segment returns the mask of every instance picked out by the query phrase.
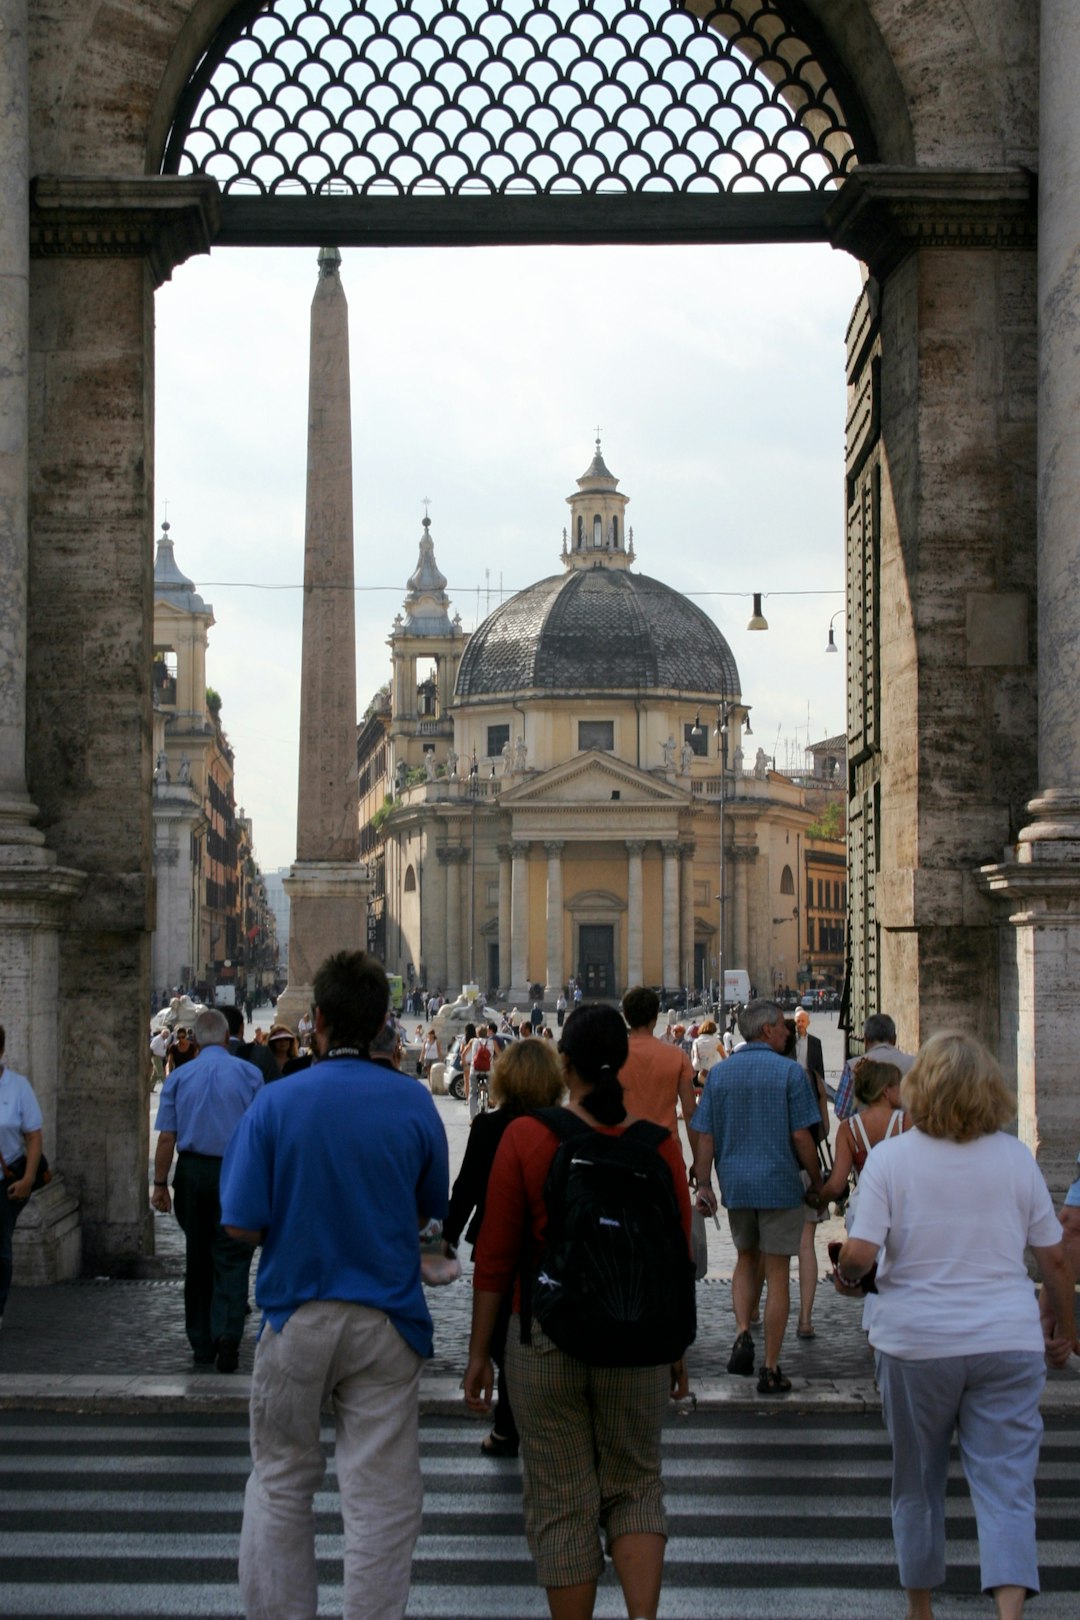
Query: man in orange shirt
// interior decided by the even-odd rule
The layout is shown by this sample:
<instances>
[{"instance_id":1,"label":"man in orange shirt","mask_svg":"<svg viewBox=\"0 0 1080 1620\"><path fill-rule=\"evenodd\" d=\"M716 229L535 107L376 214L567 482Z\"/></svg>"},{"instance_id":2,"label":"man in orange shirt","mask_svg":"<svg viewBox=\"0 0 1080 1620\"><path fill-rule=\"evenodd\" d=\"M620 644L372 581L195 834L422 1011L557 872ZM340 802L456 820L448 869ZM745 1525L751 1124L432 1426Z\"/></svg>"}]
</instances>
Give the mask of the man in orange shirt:
<instances>
[{"instance_id":1,"label":"man in orange shirt","mask_svg":"<svg viewBox=\"0 0 1080 1620\"><path fill-rule=\"evenodd\" d=\"M677 1141L678 1135L676 1104L680 1103L689 1138L690 1124L696 1104L692 1066L689 1056L679 1046L666 1043L655 1037L654 1030L659 1014L659 998L653 990L639 986L627 990L622 1001L622 1012L629 1026L629 1055L619 1075L627 1111L632 1116L651 1121L670 1130Z\"/></svg>"}]
</instances>

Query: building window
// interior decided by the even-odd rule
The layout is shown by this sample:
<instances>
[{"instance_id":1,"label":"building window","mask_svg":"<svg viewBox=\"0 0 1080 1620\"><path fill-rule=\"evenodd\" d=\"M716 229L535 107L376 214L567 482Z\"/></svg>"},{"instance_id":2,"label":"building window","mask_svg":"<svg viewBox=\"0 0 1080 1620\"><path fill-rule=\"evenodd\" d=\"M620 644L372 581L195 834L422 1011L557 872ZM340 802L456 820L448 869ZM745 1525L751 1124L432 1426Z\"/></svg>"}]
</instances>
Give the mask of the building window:
<instances>
[{"instance_id":1,"label":"building window","mask_svg":"<svg viewBox=\"0 0 1080 1620\"><path fill-rule=\"evenodd\" d=\"M416 879L414 867L410 864L407 869L405 874L403 888L405 893L414 892L416 889Z\"/></svg>"},{"instance_id":2,"label":"building window","mask_svg":"<svg viewBox=\"0 0 1080 1620\"><path fill-rule=\"evenodd\" d=\"M614 548L618 548L619 543L618 530L618 517L612 518L612 540Z\"/></svg>"},{"instance_id":3,"label":"building window","mask_svg":"<svg viewBox=\"0 0 1080 1620\"><path fill-rule=\"evenodd\" d=\"M614 751L614 721L588 720L578 722L578 743L579 751L597 750L602 751Z\"/></svg>"},{"instance_id":4,"label":"building window","mask_svg":"<svg viewBox=\"0 0 1080 1620\"><path fill-rule=\"evenodd\" d=\"M807 882L807 892L806 903L808 909L812 908L814 903L813 896L813 879L808 877Z\"/></svg>"},{"instance_id":5,"label":"building window","mask_svg":"<svg viewBox=\"0 0 1080 1620\"><path fill-rule=\"evenodd\" d=\"M780 882L780 894L794 896L795 891L793 875L790 866L785 865L782 872Z\"/></svg>"},{"instance_id":6,"label":"building window","mask_svg":"<svg viewBox=\"0 0 1080 1620\"><path fill-rule=\"evenodd\" d=\"M603 544L602 519L600 515L596 514L593 521L593 545L594 549L601 549Z\"/></svg>"},{"instance_id":7,"label":"building window","mask_svg":"<svg viewBox=\"0 0 1080 1620\"><path fill-rule=\"evenodd\" d=\"M510 741L510 724L488 726L487 731L487 757L495 758L501 755L504 746Z\"/></svg>"},{"instance_id":8,"label":"building window","mask_svg":"<svg viewBox=\"0 0 1080 1620\"><path fill-rule=\"evenodd\" d=\"M693 754L698 757L708 757L708 730L703 726L696 727L696 723L683 723L684 742L688 743ZM695 736L695 726L698 732Z\"/></svg>"}]
</instances>

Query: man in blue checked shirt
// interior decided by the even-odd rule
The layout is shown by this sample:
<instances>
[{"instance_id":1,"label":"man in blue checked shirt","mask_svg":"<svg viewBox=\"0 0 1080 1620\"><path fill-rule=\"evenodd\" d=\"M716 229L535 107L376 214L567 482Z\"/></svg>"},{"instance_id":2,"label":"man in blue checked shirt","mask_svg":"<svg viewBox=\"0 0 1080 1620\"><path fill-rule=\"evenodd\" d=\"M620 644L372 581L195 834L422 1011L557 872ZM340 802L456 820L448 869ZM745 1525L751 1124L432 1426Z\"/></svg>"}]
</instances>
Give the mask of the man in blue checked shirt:
<instances>
[{"instance_id":1,"label":"man in blue checked shirt","mask_svg":"<svg viewBox=\"0 0 1080 1620\"><path fill-rule=\"evenodd\" d=\"M774 1001L760 999L749 1002L739 1014L739 1029L746 1043L710 1072L693 1120L692 1138L696 1138L694 1166L699 1206L714 1214L718 1203L710 1183L713 1162L738 1257L731 1285L737 1333L727 1370L748 1377L754 1368L754 1347L749 1328L762 1257L767 1291L764 1312L765 1356L758 1382L759 1394L785 1394L792 1386L780 1368L779 1355L788 1319L790 1259L799 1249L806 1212L800 1168L808 1172L813 1190L822 1185L812 1126L820 1122L820 1108L809 1079L799 1064L781 1055L789 1037L783 1011Z\"/></svg>"}]
</instances>

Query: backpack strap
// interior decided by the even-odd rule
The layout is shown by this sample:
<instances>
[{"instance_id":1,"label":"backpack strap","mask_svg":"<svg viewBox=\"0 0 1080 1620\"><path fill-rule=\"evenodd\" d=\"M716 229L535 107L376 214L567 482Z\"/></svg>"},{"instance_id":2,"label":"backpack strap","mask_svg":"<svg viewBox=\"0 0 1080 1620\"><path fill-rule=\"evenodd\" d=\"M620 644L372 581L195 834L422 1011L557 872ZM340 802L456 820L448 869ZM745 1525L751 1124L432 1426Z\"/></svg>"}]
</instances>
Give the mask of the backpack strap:
<instances>
[{"instance_id":1,"label":"backpack strap","mask_svg":"<svg viewBox=\"0 0 1080 1620\"><path fill-rule=\"evenodd\" d=\"M520 1341L522 1345L531 1345L531 1323L532 1285L534 1262L530 1220L527 1213L522 1238L522 1260L519 1268L520 1290ZM591 1131L591 1126L563 1106L530 1110L530 1115L549 1129L561 1144Z\"/></svg>"}]
</instances>

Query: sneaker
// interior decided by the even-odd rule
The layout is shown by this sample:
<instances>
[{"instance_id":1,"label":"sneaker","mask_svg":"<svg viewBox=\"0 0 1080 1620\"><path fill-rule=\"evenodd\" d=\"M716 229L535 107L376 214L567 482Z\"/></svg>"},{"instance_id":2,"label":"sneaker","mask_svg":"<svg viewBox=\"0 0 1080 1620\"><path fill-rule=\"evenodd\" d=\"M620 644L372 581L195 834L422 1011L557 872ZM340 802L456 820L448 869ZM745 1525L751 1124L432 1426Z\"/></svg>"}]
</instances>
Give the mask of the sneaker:
<instances>
[{"instance_id":1,"label":"sneaker","mask_svg":"<svg viewBox=\"0 0 1080 1620\"><path fill-rule=\"evenodd\" d=\"M239 1361L239 1345L237 1340L224 1334L215 1342L217 1372L224 1373L232 1373L237 1370Z\"/></svg>"},{"instance_id":2,"label":"sneaker","mask_svg":"<svg viewBox=\"0 0 1080 1620\"><path fill-rule=\"evenodd\" d=\"M757 1393L764 1395L775 1395L790 1392L792 1386L791 1381L784 1376L779 1364L775 1368L763 1367L760 1372L757 1387Z\"/></svg>"},{"instance_id":3,"label":"sneaker","mask_svg":"<svg viewBox=\"0 0 1080 1620\"><path fill-rule=\"evenodd\" d=\"M754 1345L749 1332L742 1332L736 1337L727 1367L729 1374L752 1376L754 1364Z\"/></svg>"}]
</instances>

